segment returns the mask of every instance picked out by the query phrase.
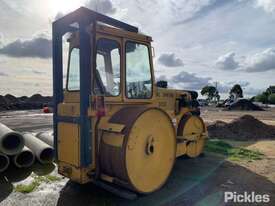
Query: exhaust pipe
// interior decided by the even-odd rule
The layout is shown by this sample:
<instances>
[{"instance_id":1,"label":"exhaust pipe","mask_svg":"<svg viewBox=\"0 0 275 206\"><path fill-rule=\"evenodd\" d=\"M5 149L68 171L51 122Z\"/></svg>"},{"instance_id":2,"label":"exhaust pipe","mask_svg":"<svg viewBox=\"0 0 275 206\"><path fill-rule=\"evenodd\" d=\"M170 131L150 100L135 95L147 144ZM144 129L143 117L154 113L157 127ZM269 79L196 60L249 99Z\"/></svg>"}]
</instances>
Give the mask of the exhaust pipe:
<instances>
[{"instance_id":1,"label":"exhaust pipe","mask_svg":"<svg viewBox=\"0 0 275 206\"><path fill-rule=\"evenodd\" d=\"M10 155L14 155L18 153L23 149L24 145L24 140L21 134L12 130L3 124L0 123L0 151L5 154Z\"/></svg>"},{"instance_id":2,"label":"exhaust pipe","mask_svg":"<svg viewBox=\"0 0 275 206\"><path fill-rule=\"evenodd\" d=\"M24 133L23 136L25 141L25 145L31 150L32 150L39 162L43 164L47 164L53 162L54 156L54 152L53 148L39 139L33 135L29 133Z\"/></svg>"},{"instance_id":3,"label":"exhaust pipe","mask_svg":"<svg viewBox=\"0 0 275 206\"><path fill-rule=\"evenodd\" d=\"M2 153L0 153L0 173L4 171L8 168L10 162L8 156Z\"/></svg>"},{"instance_id":4,"label":"exhaust pipe","mask_svg":"<svg viewBox=\"0 0 275 206\"><path fill-rule=\"evenodd\" d=\"M53 135L52 135L48 132L41 132L37 134L36 133L36 137L42 141L46 143L52 147L53 147L54 144L53 139Z\"/></svg>"},{"instance_id":5,"label":"exhaust pipe","mask_svg":"<svg viewBox=\"0 0 275 206\"><path fill-rule=\"evenodd\" d=\"M32 166L35 160L35 157L33 153L29 148L25 146L20 153L16 155L13 157L13 161L15 165L16 166L20 168L24 168Z\"/></svg>"}]
</instances>

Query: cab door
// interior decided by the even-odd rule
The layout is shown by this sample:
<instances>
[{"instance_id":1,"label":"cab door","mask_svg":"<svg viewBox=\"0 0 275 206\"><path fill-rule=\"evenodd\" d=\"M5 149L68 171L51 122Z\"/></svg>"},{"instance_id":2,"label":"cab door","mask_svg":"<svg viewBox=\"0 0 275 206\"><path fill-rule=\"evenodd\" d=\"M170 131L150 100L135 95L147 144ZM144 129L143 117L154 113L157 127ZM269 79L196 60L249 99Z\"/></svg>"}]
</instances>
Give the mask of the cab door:
<instances>
[{"instance_id":1,"label":"cab door","mask_svg":"<svg viewBox=\"0 0 275 206\"><path fill-rule=\"evenodd\" d=\"M118 102L122 102L122 88L121 84L122 80L122 68L121 64L122 60L122 39L118 37L108 35L100 33L98 33L96 39L96 65L94 73L93 88L93 92L95 96L104 96L105 102L108 104L114 104Z\"/></svg>"},{"instance_id":2,"label":"cab door","mask_svg":"<svg viewBox=\"0 0 275 206\"><path fill-rule=\"evenodd\" d=\"M153 68L151 56L151 48L150 43L146 42L142 42L128 39L124 39L125 71L125 86L124 101L133 104L145 104L152 103L154 95L154 87L153 83L154 78L153 73Z\"/></svg>"}]
</instances>

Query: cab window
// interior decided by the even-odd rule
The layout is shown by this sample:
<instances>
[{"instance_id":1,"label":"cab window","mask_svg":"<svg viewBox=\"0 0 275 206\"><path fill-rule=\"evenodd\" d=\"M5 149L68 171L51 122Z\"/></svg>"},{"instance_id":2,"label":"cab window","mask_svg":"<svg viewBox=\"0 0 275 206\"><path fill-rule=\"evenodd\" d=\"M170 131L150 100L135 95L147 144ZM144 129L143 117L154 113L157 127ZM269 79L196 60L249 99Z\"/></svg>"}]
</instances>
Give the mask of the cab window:
<instances>
[{"instance_id":1,"label":"cab window","mask_svg":"<svg viewBox=\"0 0 275 206\"><path fill-rule=\"evenodd\" d=\"M127 98L132 99L147 99L151 98L152 94L152 82L150 62L149 55L149 50L147 46L146 45L134 42L128 42L127 41L125 51L126 49L126 94Z\"/></svg>"},{"instance_id":2,"label":"cab window","mask_svg":"<svg viewBox=\"0 0 275 206\"><path fill-rule=\"evenodd\" d=\"M118 42L114 40L106 39L98 39L97 43L96 64L95 83L94 91L96 95L113 96L118 96L120 93L120 46Z\"/></svg>"},{"instance_id":3,"label":"cab window","mask_svg":"<svg viewBox=\"0 0 275 206\"><path fill-rule=\"evenodd\" d=\"M80 88L80 61L79 52L79 48L74 48L70 51L69 66L68 71L68 76L67 89L70 91L78 91Z\"/></svg>"}]
</instances>

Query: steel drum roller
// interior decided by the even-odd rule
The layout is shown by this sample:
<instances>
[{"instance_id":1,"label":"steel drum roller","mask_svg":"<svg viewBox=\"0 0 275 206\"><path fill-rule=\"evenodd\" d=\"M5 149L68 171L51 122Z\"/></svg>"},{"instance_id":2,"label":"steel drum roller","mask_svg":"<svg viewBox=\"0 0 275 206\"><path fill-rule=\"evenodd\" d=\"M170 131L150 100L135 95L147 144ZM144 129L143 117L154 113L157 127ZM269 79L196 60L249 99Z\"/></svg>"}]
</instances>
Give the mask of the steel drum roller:
<instances>
[{"instance_id":1,"label":"steel drum roller","mask_svg":"<svg viewBox=\"0 0 275 206\"><path fill-rule=\"evenodd\" d=\"M119 111L110 118L109 122L111 123L124 124L125 126L121 133L112 132L108 131L104 131L101 139L99 156L100 154L100 164L101 172L112 177L116 178L118 183L124 184L123 186L140 193L150 193L160 188L166 181L170 173L174 163L176 154L176 143L175 132L171 121L168 115L160 109L154 108L142 108L135 107L131 108L124 108Z\"/></svg>"}]
</instances>

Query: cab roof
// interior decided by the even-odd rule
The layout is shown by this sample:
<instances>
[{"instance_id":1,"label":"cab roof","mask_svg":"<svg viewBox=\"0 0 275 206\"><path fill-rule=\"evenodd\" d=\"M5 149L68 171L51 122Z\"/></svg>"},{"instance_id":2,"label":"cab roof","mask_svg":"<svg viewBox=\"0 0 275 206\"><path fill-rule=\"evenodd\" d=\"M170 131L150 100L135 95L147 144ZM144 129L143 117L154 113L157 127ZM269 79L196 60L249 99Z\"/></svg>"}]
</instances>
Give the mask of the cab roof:
<instances>
[{"instance_id":1,"label":"cab roof","mask_svg":"<svg viewBox=\"0 0 275 206\"><path fill-rule=\"evenodd\" d=\"M81 24L80 23L87 25L97 25L96 29L98 33L101 32L119 36L122 37L126 37L135 39L139 39L145 41L152 41L152 38L143 34L139 33L138 28L129 24L123 22L107 16L94 11L84 7L80 7L80 8L53 22L53 29L57 31L62 35L68 32L77 32L78 28L75 23Z\"/></svg>"}]
</instances>

